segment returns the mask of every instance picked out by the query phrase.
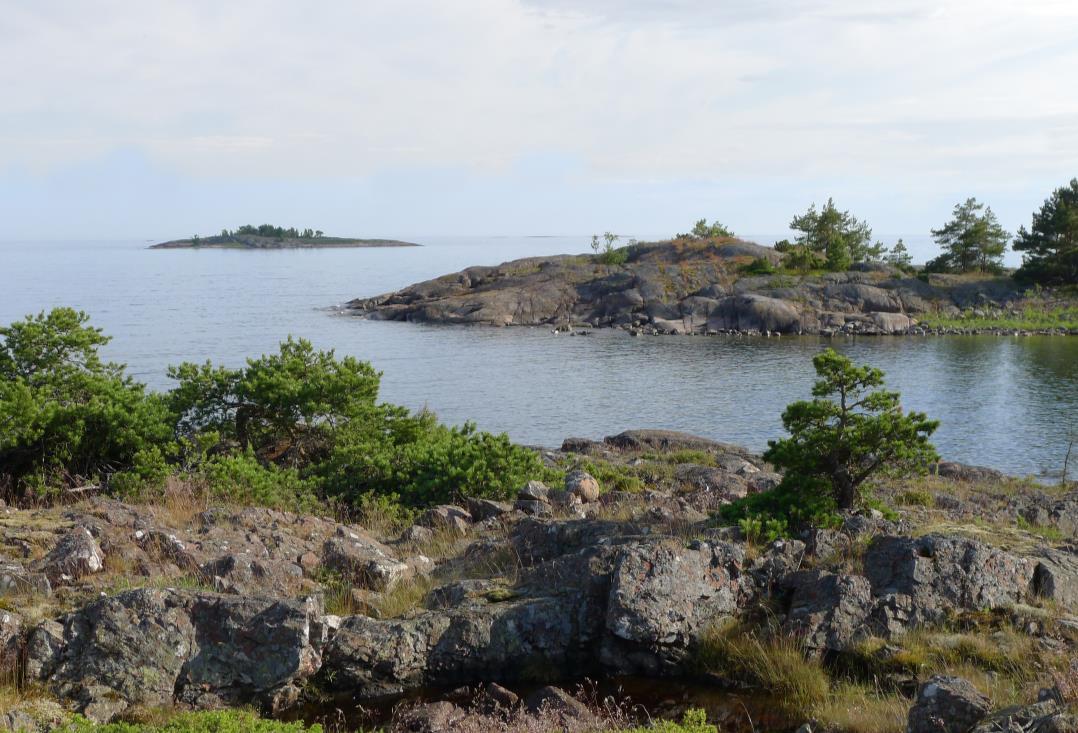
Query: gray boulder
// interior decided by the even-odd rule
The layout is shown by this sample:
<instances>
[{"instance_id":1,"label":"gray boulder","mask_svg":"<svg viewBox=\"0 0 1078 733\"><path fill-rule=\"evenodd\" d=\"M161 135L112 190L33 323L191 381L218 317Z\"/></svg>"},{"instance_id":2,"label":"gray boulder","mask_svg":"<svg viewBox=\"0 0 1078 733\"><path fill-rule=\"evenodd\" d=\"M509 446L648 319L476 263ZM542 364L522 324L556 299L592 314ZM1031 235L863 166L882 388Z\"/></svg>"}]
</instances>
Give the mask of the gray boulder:
<instances>
[{"instance_id":1,"label":"gray boulder","mask_svg":"<svg viewBox=\"0 0 1078 733\"><path fill-rule=\"evenodd\" d=\"M751 584L743 575L744 554L742 548L734 544L695 542L689 547L670 541L630 544L620 550L611 581L605 621L606 634L600 654L603 664L622 673L669 673L682 661L689 647L704 626L735 614L751 591Z\"/></svg>"},{"instance_id":2,"label":"gray boulder","mask_svg":"<svg viewBox=\"0 0 1078 733\"><path fill-rule=\"evenodd\" d=\"M567 474L565 478L565 491L572 495L577 497L584 502L594 502L599 500L600 496L600 488L596 479L587 472L580 470L576 470Z\"/></svg>"},{"instance_id":3,"label":"gray boulder","mask_svg":"<svg viewBox=\"0 0 1078 733\"><path fill-rule=\"evenodd\" d=\"M1078 548L1060 549L1047 548L1040 551L1033 577L1033 593L1040 597L1053 600L1071 611L1078 611Z\"/></svg>"},{"instance_id":4,"label":"gray boulder","mask_svg":"<svg viewBox=\"0 0 1078 733\"><path fill-rule=\"evenodd\" d=\"M865 573L876 596L905 595L911 599L912 623L928 623L939 621L948 611L995 609L1026 601L1029 594L1036 564L1033 560L1014 556L971 539L934 535L919 537L888 536L875 538L864 556Z\"/></svg>"},{"instance_id":5,"label":"gray boulder","mask_svg":"<svg viewBox=\"0 0 1078 733\"><path fill-rule=\"evenodd\" d=\"M40 568L46 575L53 586L78 580L85 576L100 572L104 569L104 555L90 531L83 527L77 527L64 534L40 564Z\"/></svg>"},{"instance_id":6,"label":"gray boulder","mask_svg":"<svg viewBox=\"0 0 1078 733\"><path fill-rule=\"evenodd\" d=\"M991 709L988 698L982 694L968 681L962 678L935 675L919 688L916 700L908 714L907 733L969 733L987 716Z\"/></svg>"},{"instance_id":7,"label":"gray boulder","mask_svg":"<svg viewBox=\"0 0 1078 733\"><path fill-rule=\"evenodd\" d=\"M784 632L801 638L807 648L822 651L843 651L867 635L865 622L874 606L870 584L866 578L856 575L838 575L817 570L796 572L785 580L785 584L791 591L790 605L784 625Z\"/></svg>"},{"instance_id":8,"label":"gray boulder","mask_svg":"<svg viewBox=\"0 0 1078 733\"><path fill-rule=\"evenodd\" d=\"M52 586L46 574L42 572L32 572L19 563L12 562L0 563L0 596L33 594L50 595L52 591Z\"/></svg>"},{"instance_id":9,"label":"gray boulder","mask_svg":"<svg viewBox=\"0 0 1078 733\"><path fill-rule=\"evenodd\" d=\"M322 554L322 565L348 579L358 586L372 590L381 591L391 588L411 574L408 565L396 558L388 547L369 536L352 531L343 530L325 542Z\"/></svg>"},{"instance_id":10,"label":"gray boulder","mask_svg":"<svg viewBox=\"0 0 1078 733\"><path fill-rule=\"evenodd\" d=\"M973 729L973 733L1073 733L1078 730L1078 716L1067 713L1056 700L1043 700L1030 705L1009 707L991 714Z\"/></svg>"},{"instance_id":11,"label":"gray boulder","mask_svg":"<svg viewBox=\"0 0 1078 733\"><path fill-rule=\"evenodd\" d=\"M426 510L420 517L417 523L435 529L442 529L460 535L467 534L473 518L467 510L454 505L437 505Z\"/></svg>"},{"instance_id":12,"label":"gray boulder","mask_svg":"<svg viewBox=\"0 0 1078 733\"><path fill-rule=\"evenodd\" d=\"M28 672L49 685L56 694L75 703L78 710L95 721L107 721L131 706L166 706L181 704L204 708L255 703L273 711L296 701L301 682L320 667L319 651L311 644L310 629L321 615L313 603L266 600L175 589L140 589L101 599L61 619L63 636L57 640L55 627L47 624L37 627L27 647Z\"/></svg>"}]
</instances>

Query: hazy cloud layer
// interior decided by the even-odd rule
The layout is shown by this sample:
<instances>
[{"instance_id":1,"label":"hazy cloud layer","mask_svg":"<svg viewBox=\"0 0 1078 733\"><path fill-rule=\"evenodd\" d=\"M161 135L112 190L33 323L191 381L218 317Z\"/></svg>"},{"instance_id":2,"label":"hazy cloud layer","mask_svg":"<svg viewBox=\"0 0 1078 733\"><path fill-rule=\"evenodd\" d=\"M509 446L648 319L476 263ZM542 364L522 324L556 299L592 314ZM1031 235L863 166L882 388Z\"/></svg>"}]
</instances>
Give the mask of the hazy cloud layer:
<instances>
[{"instance_id":1,"label":"hazy cloud layer","mask_svg":"<svg viewBox=\"0 0 1078 733\"><path fill-rule=\"evenodd\" d=\"M1063 1L922 0L699 0L414 0L300 3L272 0L174 2L9 0L0 16L0 189L17 194L24 206L2 211L15 237L45 225L24 212L76 208L77 182L97 170L103 185L125 187L114 156L124 151L177 186L240 186L236 208L255 209L268 191L344 187L362 199L376 182L409 180L419 192L444 177L485 182L477 189L554 201L563 211L543 212L547 231L620 226L606 218L622 207L648 231L666 231L690 204L743 230L774 231L812 200L835 192L888 232L939 223L956 198L975 193L991 201L1016 226L1051 188L1078 173L1078 3ZM428 231L491 232L484 202L467 200L453 217L428 219ZM564 165L557 176L536 176L535 160ZM310 204L297 200L293 218L309 220ZM385 202L381 211L407 209L405 199ZM161 206L131 186L140 206ZM191 210L190 228L211 211ZM391 228L415 231L414 222L386 223ZM519 221L524 232L541 222L532 217Z\"/></svg>"}]
</instances>

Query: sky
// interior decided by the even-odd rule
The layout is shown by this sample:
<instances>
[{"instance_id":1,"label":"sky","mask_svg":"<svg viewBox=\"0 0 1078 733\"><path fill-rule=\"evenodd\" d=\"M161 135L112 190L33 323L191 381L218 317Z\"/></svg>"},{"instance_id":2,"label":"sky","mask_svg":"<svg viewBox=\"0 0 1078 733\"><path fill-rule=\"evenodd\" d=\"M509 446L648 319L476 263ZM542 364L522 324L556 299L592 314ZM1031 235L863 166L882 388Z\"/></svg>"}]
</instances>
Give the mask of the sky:
<instances>
[{"instance_id":1,"label":"sky","mask_svg":"<svg viewBox=\"0 0 1078 733\"><path fill-rule=\"evenodd\" d=\"M181 0L4 0L0 21L0 239L170 238L262 221L358 236L586 234L608 230L647 237L687 230L700 216L719 220L738 233L782 233L793 215L829 198L871 224L877 236L924 234L946 222L953 206L971 195L990 204L1010 231L1025 223L1052 190L1078 174L1078 3L1073 0L399 0Z\"/></svg>"}]
</instances>

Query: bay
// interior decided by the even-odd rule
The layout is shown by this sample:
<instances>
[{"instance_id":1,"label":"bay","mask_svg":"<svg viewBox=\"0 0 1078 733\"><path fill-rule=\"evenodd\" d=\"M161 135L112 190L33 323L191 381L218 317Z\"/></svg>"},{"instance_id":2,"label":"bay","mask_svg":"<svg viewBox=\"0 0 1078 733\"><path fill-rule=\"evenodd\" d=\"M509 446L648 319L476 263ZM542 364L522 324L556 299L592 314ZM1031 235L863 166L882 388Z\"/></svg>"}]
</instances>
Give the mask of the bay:
<instances>
[{"instance_id":1,"label":"bay","mask_svg":"<svg viewBox=\"0 0 1078 733\"><path fill-rule=\"evenodd\" d=\"M109 358L126 363L133 376L157 389L168 389L166 366L188 360L240 365L246 357L270 351L289 334L310 339L316 346L367 359L383 372L382 399L416 408L427 407L455 425L469 420L528 444L556 446L568 435L597 438L636 426L678 429L762 450L768 439L782 436L780 413L787 402L808 396L813 378L811 355L828 345L884 370L907 408L921 410L943 422L934 439L944 457L1024 475L1041 475L1061 469L1069 433L1078 430L1078 339L1071 337L863 337L858 339L695 337L632 337L617 331L598 331L587 337L571 337L536 328L495 329L370 322L335 313L333 306L478 264L494 264L519 257L589 250L587 237L418 238L421 248L249 251L217 250L148 251L146 241L0 242L0 324L61 304L82 309L114 339L104 351Z\"/></svg>"}]
</instances>

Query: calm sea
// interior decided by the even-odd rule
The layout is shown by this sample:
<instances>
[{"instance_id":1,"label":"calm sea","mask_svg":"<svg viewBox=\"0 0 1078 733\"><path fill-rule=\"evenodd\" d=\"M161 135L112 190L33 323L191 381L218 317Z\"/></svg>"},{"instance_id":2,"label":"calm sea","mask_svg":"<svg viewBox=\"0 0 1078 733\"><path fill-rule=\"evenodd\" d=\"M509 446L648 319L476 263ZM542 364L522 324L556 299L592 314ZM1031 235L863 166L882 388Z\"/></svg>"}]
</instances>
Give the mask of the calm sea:
<instances>
[{"instance_id":1,"label":"calm sea","mask_svg":"<svg viewBox=\"0 0 1078 733\"><path fill-rule=\"evenodd\" d=\"M588 338L556 336L543 329L488 329L371 322L334 314L332 307L355 297L373 295L475 264L494 264L518 257L588 250L587 237L420 239L423 248L307 250L244 252L224 250L147 250L148 242L114 241L0 243L0 324L61 304L83 309L113 338L106 355L127 364L134 375L156 388L167 388L166 366L186 360L241 364L244 358L271 350L289 334L306 337L318 346L367 359L384 372L382 398L416 408L427 406L452 424L469 420L529 444L554 446L567 436L599 437L637 426L678 429L758 449L781 434L780 412L789 401L807 396L813 379L810 357L828 344L886 371L890 387L902 392L904 404L943 421L935 440L944 457L1026 475L1060 470L1070 432L1078 431L1078 339L1071 337L866 338L830 341L813 338L745 339L722 337L631 337L620 332L599 332Z\"/></svg>"}]
</instances>

